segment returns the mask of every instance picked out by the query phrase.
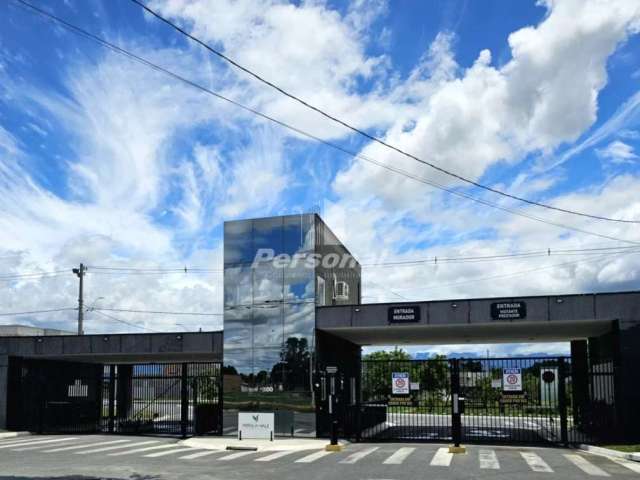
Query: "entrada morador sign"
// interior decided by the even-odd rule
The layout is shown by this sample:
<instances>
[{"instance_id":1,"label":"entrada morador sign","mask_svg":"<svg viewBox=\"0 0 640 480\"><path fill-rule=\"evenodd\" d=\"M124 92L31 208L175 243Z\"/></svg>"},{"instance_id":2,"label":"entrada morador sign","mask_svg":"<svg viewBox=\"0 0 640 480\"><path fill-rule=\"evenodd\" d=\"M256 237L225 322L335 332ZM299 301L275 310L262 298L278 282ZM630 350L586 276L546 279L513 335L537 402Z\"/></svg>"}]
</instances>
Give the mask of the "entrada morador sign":
<instances>
[{"instance_id":1,"label":"entrada morador sign","mask_svg":"<svg viewBox=\"0 0 640 480\"><path fill-rule=\"evenodd\" d=\"M500 320L521 319L526 318L527 311L526 308L526 303L523 301L514 301L510 302L499 302L491 304L491 316L493 320Z\"/></svg>"},{"instance_id":2,"label":"entrada morador sign","mask_svg":"<svg viewBox=\"0 0 640 480\"><path fill-rule=\"evenodd\" d=\"M405 306L399 307L390 307L388 311L388 319L389 323L420 322L420 308L417 306Z\"/></svg>"}]
</instances>

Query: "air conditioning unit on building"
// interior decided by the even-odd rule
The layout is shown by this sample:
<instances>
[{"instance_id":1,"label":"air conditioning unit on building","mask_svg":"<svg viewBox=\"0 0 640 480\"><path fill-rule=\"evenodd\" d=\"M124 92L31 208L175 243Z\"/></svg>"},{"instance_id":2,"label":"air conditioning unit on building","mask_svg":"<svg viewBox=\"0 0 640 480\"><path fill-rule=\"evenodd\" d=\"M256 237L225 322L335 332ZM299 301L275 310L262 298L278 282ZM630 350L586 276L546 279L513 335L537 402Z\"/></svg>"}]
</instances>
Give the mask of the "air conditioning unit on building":
<instances>
[{"instance_id":1,"label":"air conditioning unit on building","mask_svg":"<svg viewBox=\"0 0 640 480\"><path fill-rule=\"evenodd\" d=\"M349 298L349 287L347 283L343 281L337 281L339 282L335 282L335 293L334 298L337 300L348 300Z\"/></svg>"}]
</instances>

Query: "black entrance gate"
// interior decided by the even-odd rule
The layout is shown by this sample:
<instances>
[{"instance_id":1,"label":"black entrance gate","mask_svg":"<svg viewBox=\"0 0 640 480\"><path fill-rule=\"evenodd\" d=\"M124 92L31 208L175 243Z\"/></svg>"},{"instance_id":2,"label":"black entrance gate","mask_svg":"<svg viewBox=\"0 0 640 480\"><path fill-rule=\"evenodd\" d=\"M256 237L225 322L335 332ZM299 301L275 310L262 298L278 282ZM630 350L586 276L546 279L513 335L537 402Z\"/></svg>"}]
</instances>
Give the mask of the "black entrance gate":
<instances>
[{"instance_id":1,"label":"black entrance gate","mask_svg":"<svg viewBox=\"0 0 640 480\"><path fill-rule=\"evenodd\" d=\"M614 437L619 424L615 407L614 369L613 362L605 361L583 370L572 366L569 357L543 357L535 358L444 359L393 361L363 360L360 392L354 414L343 421L354 425L344 431L356 431L354 438L368 440L435 441L481 443L578 443ZM374 411L375 419L369 418Z\"/></svg>"},{"instance_id":2,"label":"black entrance gate","mask_svg":"<svg viewBox=\"0 0 640 480\"><path fill-rule=\"evenodd\" d=\"M10 365L10 378L8 418L10 428L45 433L96 432L127 434L164 434L185 436L195 434L222 434L222 387L221 364L216 362L133 364L99 364L59 361L12 358Z\"/></svg>"}]
</instances>

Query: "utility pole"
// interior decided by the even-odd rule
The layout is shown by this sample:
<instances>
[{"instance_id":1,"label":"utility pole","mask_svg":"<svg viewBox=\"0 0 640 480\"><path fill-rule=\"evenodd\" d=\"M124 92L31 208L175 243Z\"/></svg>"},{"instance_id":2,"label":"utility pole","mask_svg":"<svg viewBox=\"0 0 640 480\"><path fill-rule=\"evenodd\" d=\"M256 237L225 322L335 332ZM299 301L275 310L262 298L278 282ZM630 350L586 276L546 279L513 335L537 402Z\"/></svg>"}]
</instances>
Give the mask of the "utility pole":
<instances>
[{"instance_id":1,"label":"utility pole","mask_svg":"<svg viewBox=\"0 0 640 480\"><path fill-rule=\"evenodd\" d=\"M83 326L84 311L83 298L83 283L84 273L86 272L86 268L83 263L80 263L79 268L72 269L72 271L79 279L79 285L78 308L78 335L84 335Z\"/></svg>"}]
</instances>

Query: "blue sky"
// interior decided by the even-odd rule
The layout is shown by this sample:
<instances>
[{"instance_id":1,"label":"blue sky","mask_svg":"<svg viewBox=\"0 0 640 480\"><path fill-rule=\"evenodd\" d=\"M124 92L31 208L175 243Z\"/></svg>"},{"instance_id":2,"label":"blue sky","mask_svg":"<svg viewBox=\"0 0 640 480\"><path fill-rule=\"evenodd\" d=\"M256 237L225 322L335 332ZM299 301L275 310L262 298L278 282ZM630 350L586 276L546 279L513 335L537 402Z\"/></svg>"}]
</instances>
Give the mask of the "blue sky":
<instances>
[{"instance_id":1,"label":"blue sky","mask_svg":"<svg viewBox=\"0 0 640 480\"><path fill-rule=\"evenodd\" d=\"M65 270L82 261L91 265L221 267L221 222L231 219L316 210L362 262L501 254L549 248L553 250L632 245L548 225L461 199L361 160L357 160L254 117L48 22L9 1L0 8L0 275ZM635 1L434 1L397 3L380 0L349 2L206 1L154 0L149 5L241 63L319 107L422 158L488 185L553 205L617 218L640 219L640 8ZM509 208L596 234L639 242L638 226L597 221L525 206L470 188L328 122L233 69L124 0L50 2L33 0L34 4L172 71L329 141L393 167ZM384 301L638 289L640 262L637 254L518 259L508 261L364 269L365 301ZM87 299L115 307L221 312L221 277L212 272L200 275L131 276L88 275ZM40 278L2 280L0 295L4 312L75 306L76 280L69 273ZM3 318L5 322L70 328L74 312ZM155 329L177 329L174 318L150 318L123 314L122 319ZM89 323L94 332L128 328L96 315ZM218 328L219 318L186 318L189 327Z\"/></svg>"}]
</instances>

